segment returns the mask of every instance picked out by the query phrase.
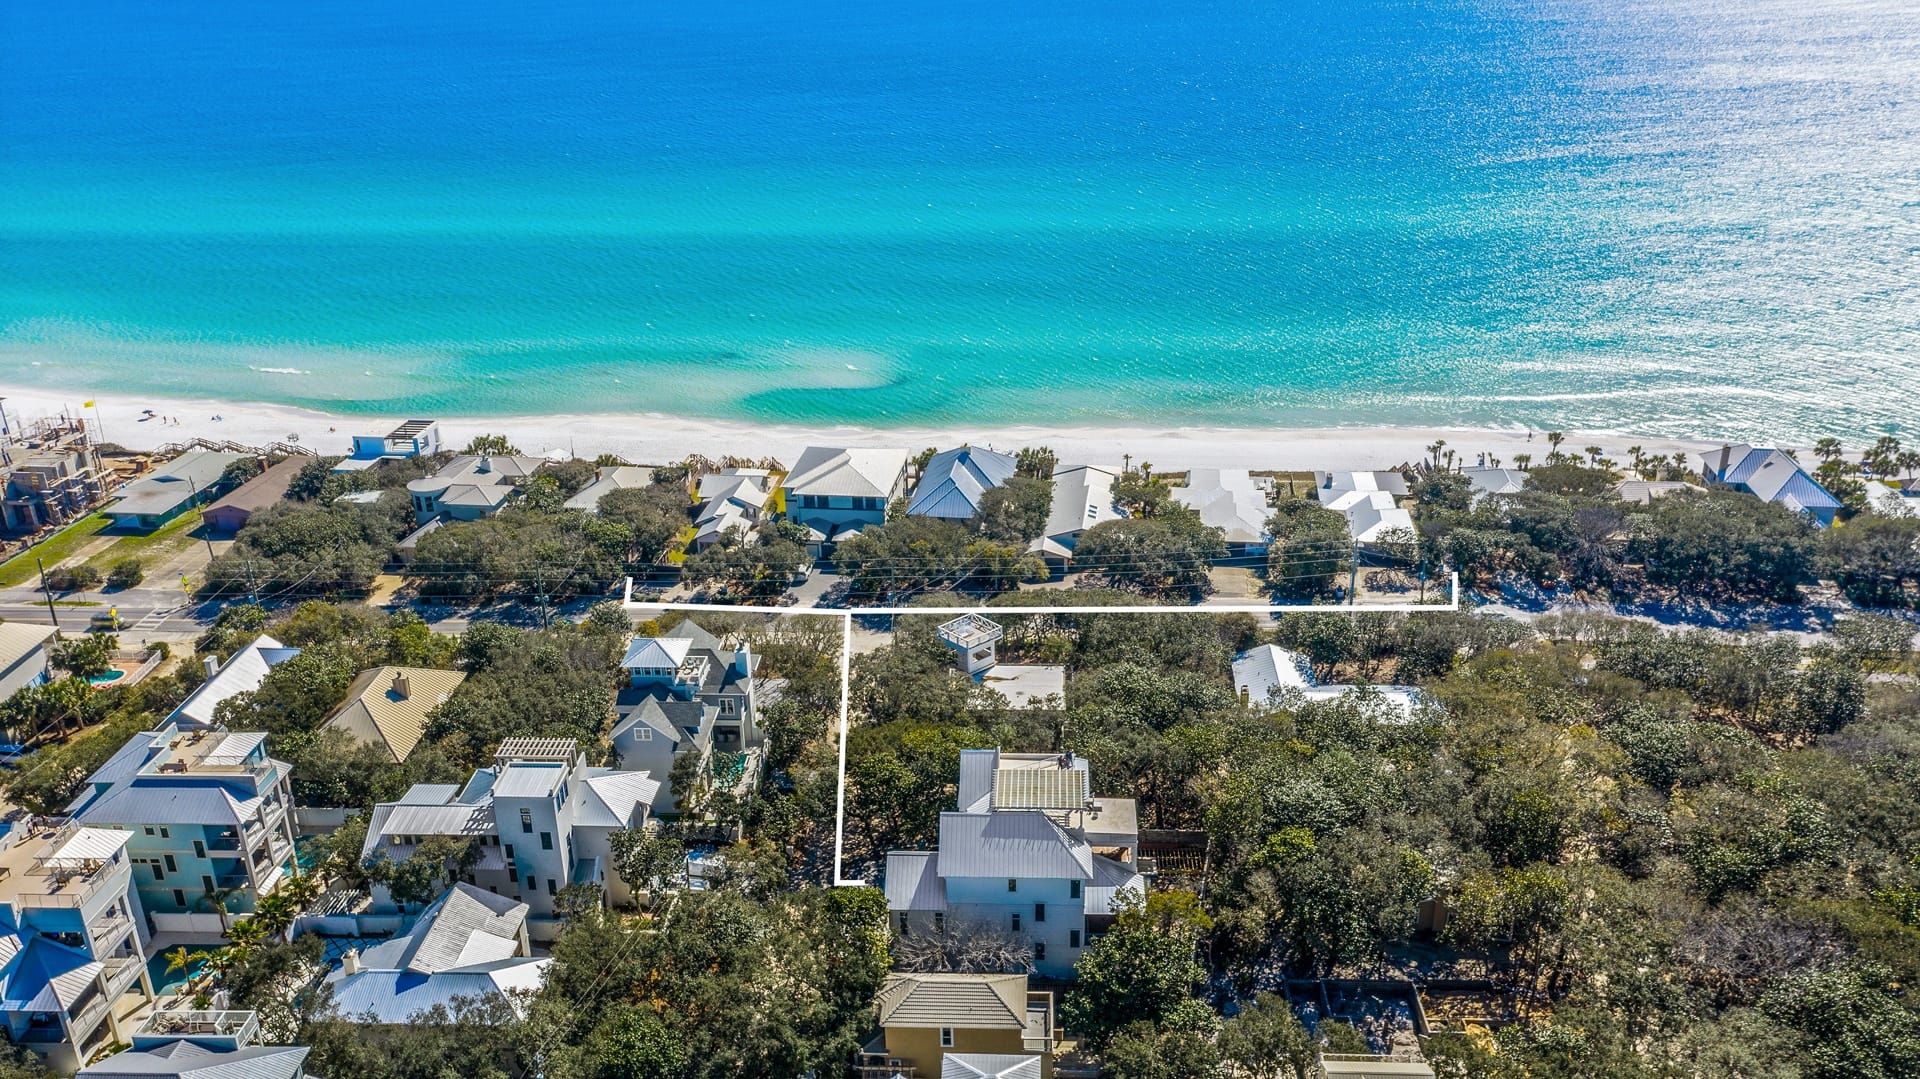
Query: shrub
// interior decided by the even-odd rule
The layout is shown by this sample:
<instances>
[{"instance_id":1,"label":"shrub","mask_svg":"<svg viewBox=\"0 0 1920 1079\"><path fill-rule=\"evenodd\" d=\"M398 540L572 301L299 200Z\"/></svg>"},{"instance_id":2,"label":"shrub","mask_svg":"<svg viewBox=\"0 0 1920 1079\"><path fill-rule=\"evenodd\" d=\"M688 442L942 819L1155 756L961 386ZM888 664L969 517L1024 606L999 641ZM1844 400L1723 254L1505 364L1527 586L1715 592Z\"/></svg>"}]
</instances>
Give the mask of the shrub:
<instances>
[{"instance_id":1,"label":"shrub","mask_svg":"<svg viewBox=\"0 0 1920 1079\"><path fill-rule=\"evenodd\" d=\"M144 579L144 570L141 562L137 559L129 558L116 562L111 568L106 579L108 584L115 589L126 589L139 585Z\"/></svg>"},{"instance_id":2,"label":"shrub","mask_svg":"<svg viewBox=\"0 0 1920 1079\"><path fill-rule=\"evenodd\" d=\"M50 589L62 592L97 588L102 582L100 571L89 565L82 564L68 567L60 567L48 572L46 582Z\"/></svg>"}]
</instances>

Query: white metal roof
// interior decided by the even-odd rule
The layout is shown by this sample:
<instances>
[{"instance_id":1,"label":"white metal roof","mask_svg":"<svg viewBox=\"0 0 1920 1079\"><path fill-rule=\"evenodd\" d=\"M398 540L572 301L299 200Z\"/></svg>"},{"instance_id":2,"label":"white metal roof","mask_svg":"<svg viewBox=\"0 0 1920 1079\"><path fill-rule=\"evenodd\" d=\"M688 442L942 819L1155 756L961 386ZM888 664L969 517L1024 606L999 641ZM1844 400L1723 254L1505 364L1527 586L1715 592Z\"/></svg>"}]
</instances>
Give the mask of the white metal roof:
<instances>
[{"instance_id":1,"label":"white metal roof","mask_svg":"<svg viewBox=\"0 0 1920 1079\"><path fill-rule=\"evenodd\" d=\"M845 448L816 446L806 448L782 485L794 494L889 498L910 457L908 450L894 448L864 447Z\"/></svg>"}]
</instances>

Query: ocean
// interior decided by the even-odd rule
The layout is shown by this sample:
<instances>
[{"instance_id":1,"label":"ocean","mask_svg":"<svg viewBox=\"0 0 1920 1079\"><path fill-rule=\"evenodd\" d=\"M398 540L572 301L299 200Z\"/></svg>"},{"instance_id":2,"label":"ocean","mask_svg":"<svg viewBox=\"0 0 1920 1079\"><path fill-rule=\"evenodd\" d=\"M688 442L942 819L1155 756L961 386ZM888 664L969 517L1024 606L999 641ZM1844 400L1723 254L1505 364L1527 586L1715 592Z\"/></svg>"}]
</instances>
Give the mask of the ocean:
<instances>
[{"instance_id":1,"label":"ocean","mask_svg":"<svg viewBox=\"0 0 1920 1079\"><path fill-rule=\"evenodd\" d=\"M367 414L655 413L809 425L1520 425L1681 437L1920 436L1920 6L1871 0L1483 0L1294 0L633 3L196 3L0 2L0 385L261 400Z\"/></svg>"}]
</instances>

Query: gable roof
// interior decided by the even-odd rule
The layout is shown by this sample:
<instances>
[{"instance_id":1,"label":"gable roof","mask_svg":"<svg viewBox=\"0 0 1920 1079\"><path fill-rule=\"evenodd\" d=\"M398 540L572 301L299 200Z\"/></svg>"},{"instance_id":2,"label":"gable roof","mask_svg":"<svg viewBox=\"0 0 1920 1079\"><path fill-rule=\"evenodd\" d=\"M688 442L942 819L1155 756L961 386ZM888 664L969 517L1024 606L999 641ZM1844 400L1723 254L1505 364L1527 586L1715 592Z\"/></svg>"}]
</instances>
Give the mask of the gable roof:
<instances>
[{"instance_id":1,"label":"gable roof","mask_svg":"<svg viewBox=\"0 0 1920 1079\"><path fill-rule=\"evenodd\" d=\"M466 678L465 672L413 667L383 666L362 672L349 688L347 701L328 718L325 727L350 731L363 741L384 744L396 762L405 761L423 737L427 714L445 700ZM404 676L408 695L402 697L398 689Z\"/></svg>"},{"instance_id":2,"label":"gable roof","mask_svg":"<svg viewBox=\"0 0 1920 1079\"><path fill-rule=\"evenodd\" d=\"M41 649L56 631L53 626L44 626L27 623L0 622L0 672L6 671Z\"/></svg>"},{"instance_id":3,"label":"gable roof","mask_svg":"<svg viewBox=\"0 0 1920 1079\"><path fill-rule=\"evenodd\" d=\"M782 485L796 494L861 497L890 497L899 478L906 468L910 455L905 449L866 447L855 448L807 447Z\"/></svg>"},{"instance_id":4,"label":"gable roof","mask_svg":"<svg viewBox=\"0 0 1920 1079\"><path fill-rule=\"evenodd\" d=\"M653 472L651 468L636 466L604 466L596 470L596 479L562 503L564 509L579 510L591 513L597 512L600 500L613 491L620 489L646 487L652 483Z\"/></svg>"},{"instance_id":5,"label":"gable roof","mask_svg":"<svg viewBox=\"0 0 1920 1079\"><path fill-rule=\"evenodd\" d=\"M646 668L661 668L674 669L684 662L692 646L692 642L686 638L668 637L640 637L632 640L620 664L623 669Z\"/></svg>"},{"instance_id":6,"label":"gable roof","mask_svg":"<svg viewBox=\"0 0 1920 1079\"><path fill-rule=\"evenodd\" d=\"M1017 463L1013 456L984 448L964 446L937 454L929 460L915 489L907 514L952 519L969 519L978 511L981 498L986 491L1004 484L1015 474Z\"/></svg>"},{"instance_id":7,"label":"gable roof","mask_svg":"<svg viewBox=\"0 0 1920 1079\"><path fill-rule=\"evenodd\" d=\"M1189 471L1187 486L1172 488L1171 495L1175 500L1197 511L1204 525L1222 528L1226 542L1246 544L1261 543L1270 538L1266 521L1272 515L1266 496L1259 488L1247 469L1197 469Z\"/></svg>"},{"instance_id":8,"label":"gable roof","mask_svg":"<svg viewBox=\"0 0 1920 1079\"><path fill-rule=\"evenodd\" d=\"M213 725L218 705L229 698L258 689L271 668L300 654L301 649L288 647L269 635L263 634L233 654L216 672L198 687L169 715L168 721L201 726Z\"/></svg>"},{"instance_id":9,"label":"gable roof","mask_svg":"<svg viewBox=\"0 0 1920 1079\"><path fill-rule=\"evenodd\" d=\"M1470 482L1476 502L1482 496L1513 494L1524 490L1526 473L1518 469L1499 467L1474 467L1462 469L1460 474Z\"/></svg>"},{"instance_id":10,"label":"gable roof","mask_svg":"<svg viewBox=\"0 0 1920 1079\"><path fill-rule=\"evenodd\" d=\"M1119 470L1101 466L1079 465L1055 470L1053 477L1053 501L1041 540L1036 541L1036 547L1048 539L1058 542L1065 538L1071 538L1101 522L1123 519L1125 515L1114 502L1113 489ZM1070 553L1071 544L1065 544L1066 553Z\"/></svg>"},{"instance_id":11,"label":"gable roof","mask_svg":"<svg viewBox=\"0 0 1920 1079\"><path fill-rule=\"evenodd\" d=\"M148 1051L128 1051L116 1054L78 1072L77 1079L106 1079L170 1077L177 1079L295 1079L303 1074L304 1061L311 1049L305 1046L252 1046L230 1051L210 1049L181 1039Z\"/></svg>"},{"instance_id":12,"label":"gable roof","mask_svg":"<svg viewBox=\"0 0 1920 1079\"><path fill-rule=\"evenodd\" d=\"M632 826L635 811L642 806L651 807L658 799L661 785L645 771L621 771L595 768L582 781L582 799L576 810L576 826L601 827L617 829Z\"/></svg>"},{"instance_id":13,"label":"gable roof","mask_svg":"<svg viewBox=\"0 0 1920 1079\"><path fill-rule=\"evenodd\" d=\"M1025 1030L1027 978L1024 974L913 973L890 975L876 996L882 1027Z\"/></svg>"},{"instance_id":14,"label":"gable roof","mask_svg":"<svg viewBox=\"0 0 1920 1079\"><path fill-rule=\"evenodd\" d=\"M1090 879L1093 875L1091 848L1086 842L1071 835L1042 812L1031 810L999 810L984 814L942 812L939 829L939 874L944 878L962 877Z\"/></svg>"},{"instance_id":15,"label":"gable roof","mask_svg":"<svg viewBox=\"0 0 1920 1079\"><path fill-rule=\"evenodd\" d=\"M408 933L368 948L361 955L363 969L405 970L420 974L431 974L511 958L519 952L519 936L530 908L524 903L484 891L471 884L458 882L420 916Z\"/></svg>"},{"instance_id":16,"label":"gable roof","mask_svg":"<svg viewBox=\"0 0 1920 1079\"><path fill-rule=\"evenodd\" d=\"M1757 448L1742 444L1726 446L1703 454L1703 470L1710 478L1730 486L1743 487L1763 500L1783 503L1796 510L1837 509L1840 503L1804 470L1790 454L1776 448Z\"/></svg>"},{"instance_id":17,"label":"gable roof","mask_svg":"<svg viewBox=\"0 0 1920 1079\"><path fill-rule=\"evenodd\" d=\"M884 874L884 890L890 911L944 911L947 907L944 882L938 872L937 853L929 851L893 851L888 854Z\"/></svg>"},{"instance_id":18,"label":"gable roof","mask_svg":"<svg viewBox=\"0 0 1920 1079\"><path fill-rule=\"evenodd\" d=\"M211 514L224 508L256 512L284 499L291 484L311 458L296 455L274 464L209 505L205 512Z\"/></svg>"},{"instance_id":19,"label":"gable roof","mask_svg":"<svg viewBox=\"0 0 1920 1079\"><path fill-rule=\"evenodd\" d=\"M941 1079L1041 1079L1043 1072L1040 1054L961 1054L949 1053L942 1056Z\"/></svg>"},{"instance_id":20,"label":"gable roof","mask_svg":"<svg viewBox=\"0 0 1920 1079\"><path fill-rule=\"evenodd\" d=\"M165 513L217 483L228 465L248 455L243 454L198 450L185 453L165 463L148 475L128 483L104 510L110 515L147 515Z\"/></svg>"},{"instance_id":21,"label":"gable roof","mask_svg":"<svg viewBox=\"0 0 1920 1079\"><path fill-rule=\"evenodd\" d=\"M86 804L75 815L86 823L103 825L170 824L237 825L257 815L260 799L254 798L240 799L216 779L208 778L200 782L173 782L151 785L127 783Z\"/></svg>"}]
</instances>

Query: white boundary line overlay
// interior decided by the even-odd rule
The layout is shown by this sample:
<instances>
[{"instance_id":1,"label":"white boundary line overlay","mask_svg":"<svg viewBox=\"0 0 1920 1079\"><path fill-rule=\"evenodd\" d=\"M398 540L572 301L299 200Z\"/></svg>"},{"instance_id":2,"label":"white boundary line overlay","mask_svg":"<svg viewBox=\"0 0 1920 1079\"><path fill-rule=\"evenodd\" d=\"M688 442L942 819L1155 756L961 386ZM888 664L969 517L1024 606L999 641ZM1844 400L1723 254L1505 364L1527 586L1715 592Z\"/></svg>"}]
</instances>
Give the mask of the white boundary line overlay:
<instances>
[{"instance_id":1,"label":"white boundary line overlay","mask_svg":"<svg viewBox=\"0 0 1920 1079\"><path fill-rule=\"evenodd\" d=\"M625 578L622 605L627 612L679 610L695 612L704 610L778 617L793 616L835 617L842 621L842 646L839 660L841 683L839 718L833 881L834 887L862 887L867 882L843 877L843 865L848 731L850 727L850 680L853 620L857 617L914 615L955 616L968 614L997 615L1175 614L1206 615L1241 613L1272 615L1291 613L1351 614L1360 613L1443 613L1460 611L1458 571L1450 573L1448 601L1444 603L1390 603L1359 605L1267 604L1233 604L1178 606L1146 604L1034 606L971 606L859 607L771 606L685 601L649 601L633 599L633 578Z\"/></svg>"}]
</instances>

